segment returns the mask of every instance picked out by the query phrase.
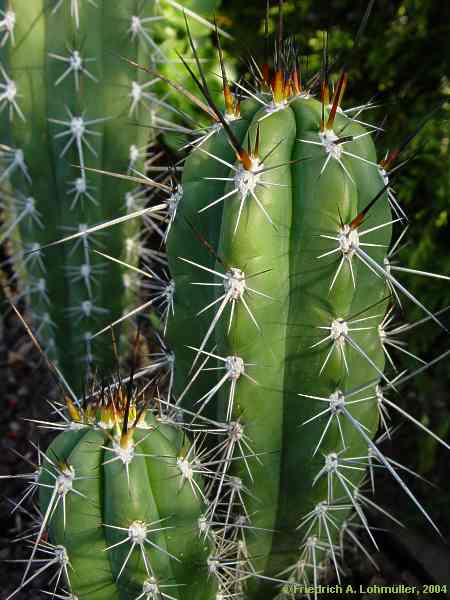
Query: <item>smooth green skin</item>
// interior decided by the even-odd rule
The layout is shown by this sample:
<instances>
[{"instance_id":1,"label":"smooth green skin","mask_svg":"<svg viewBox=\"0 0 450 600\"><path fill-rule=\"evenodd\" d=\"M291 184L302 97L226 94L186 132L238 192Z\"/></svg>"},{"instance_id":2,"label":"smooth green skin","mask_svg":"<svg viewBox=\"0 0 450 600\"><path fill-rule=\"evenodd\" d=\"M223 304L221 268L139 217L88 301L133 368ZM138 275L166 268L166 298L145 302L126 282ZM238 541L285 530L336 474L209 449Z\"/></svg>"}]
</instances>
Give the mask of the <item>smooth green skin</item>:
<instances>
[{"instance_id":1,"label":"smooth green skin","mask_svg":"<svg viewBox=\"0 0 450 600\"><path fill-rule=\"evenodd\" d=\"M155 421L156 430L138 430L134 439L138 444L136 452L145 456L135 456L129 467L129 485L124 465L119 461L103 464L115 456L107 448L110 443L104 432L88 428L74 432L64 432L56 438L47 451L47 455L53 462L65 460L74 467L76 477L87 479L74 480L74 488L85 496L69 492L66 497L66 525L64 529L63 507L59 506L52 517L48 529L50 543L66 547L71 565L69 573L72 592L81 600L129 600L142 594L142 584L147 578L143 560L139 546L133 551L122 574L118 577L122 566L131 548L128 542L106 551L105 549L125 539L129 533L111 528L105 525L127 528L135 520L152 523L151 529L168 528L161 531L148 534L147 538L161 549L145 544L145 555L160 585L175 585L162 590L181 600L213 600L215 592L214 579L207 579L206 560L210 551L210 542L199 537L197 523L203 509L201 502L193 493L188 483L183 482L176 464L179 448L170 441L167 432L161 431ZM40 487L40 509L45 513L53 490L54 478L48 473L55 471L47 461L40 482L52 488Z\"/></svg>"},{"instance_id":2,"label":"smooth green skin","mask_svg":"<svg viewBox=\"0 0 450 600\"><path fill-rule=\"evenodd\" d=\"M85 166L125 174L129 165L129 145L145 146L150 134L146 127L136 127L136 121L145 126L150 122L149 112L142 103L137 113L129 118L131 82L135 80L146 82L145 73L133 69L119 56L125 56L140 63L149 58L141 42L132 42L127 31L135 6L134 0L117 2L101 1L98 9L85 2L81 2L80 27L77 31L69 12L69 2L65 2L55 14L51 14L46 0L15 0L14 7L17 17L15 47L8 44L2 49L0 57L10 77L16 81L20 95L18 102L26 118L25 123L16 115L9 127L9 136L2 135L1 141L23 149L32 179L31 187L17 171L13 184L25 194L35 198L45 227L41 230L36 226L20 228L22 244L53 242L69 234L65 227L78 228L78 224L85 223L90 226L125 214L125 193L133 189L135 184L114 178L86 172L88 183L97 189L92 193L98 203L97 207L86 198L70 211L73 195L67 195L69 183L80 175L78 154L74 144L62 159L60 154L69 138L55 139L55 135L67 129L49 122L48 118L68 120L67 107L75 116L86 110L85 118L89 120L109 116L110 120L90 126L91 130L102 134L86 137L98 155L97 159L84 145ZM95 276L99 284L92 283L95 305L109 310L108 314L84 319L78 325L66 312L68 307L76 306L89 297L84 281L71 282L64 270L66 266L80 266L86 261L80 247L73 253L74 241L45 250L46 280L50 301L49 307L33 293L30 298L34 313L41 314L48 311L56 326L56 353L50 355L59 361L62 371L73 386L80 390L83 382L83 368L73 369L74 361L81 361L87 348L82 338L84 332L95 333L135 304L129 293L123 286L123 267L90 252L90 264L103 266L104 272ZM132 262L139 258L124 255L125 240L138 232L139 220L135 219L124 225L109 228L93 238L100 242L107 254ZM95 58L96 62L86 63L86 68L100 81L96 83L81 75L80 92L76 93L73 73L68 75L58 86L53 85L69 65L48 56L49 52L67 57L69 47L81 47L84 58ZM102 372L109 372L114 366L110 340L104 336L94 342L95 365ZM45 326L40 335L47 346L52 332ZM146 3L141 16L152 16L152 2ZM38 268L29 273L32 277L42 277Z\"/></svg>"},{"instance_id":3,"label":"smooth green skin","mask_svg":"<svg viewBox=\"0 0 450 600\"><path fill-rule=\"evenodd\" d=\"M384 186L375 166L347 157L342 160L354 179L354 185L336 161L331 160L324 173L319 176L326 155L324 149L298 140L318 140L321 106L316 100L297 99L283 110L272 114L261 123L261 157L281 139L281 144L264 165L269 166L306 157L310 160L270 171L264 175L264 180L292 187L257 188L256 193L275 223L275 230L252 199L247 199L237 232L233 235L239 204L238 197L228 199L223 203L217 252L226 265L240 267L248 275L270 270L251 279L251 287L272 296L272 300L249 294L246 299L261 329L256 328L241 305L237 306L231 330L227 333L228 313L223 316L207 347L208 351L217 343L216 353L222 356L236 354L249 363L257 363L247 372L259 382L257 386L245 378L238 380L233 418L239 417L255 453L261 453L262 466L251 460L252 482L243 464L232 468L258 500L248 497L245 505L255 527L274 529L275 533L249 533L247 538L249 554L257 571L273 577L297 561L305 530L296 530L303 517L328 496L325 476L312 487L312 481L324 463L323 454L343 449L337 427L332 425L315 457L313 452L328 419L326 415L302 427L302 423L325 408L323 403L301 397L296 393L327 397L338 388L345 392L379 377L366 360L346 345L349 375L336 351L320 376L319 371L330 346L328 342L311 350L312 345L328 334L318 326L329 326L335 317L347 318L364 311L358 318L379 315L356 326L373 326L370 330L350 333L381 370L385 362L376 329L386 310L386 301L370 307L386 297L385 284L354 257L353 264L357 285L354 290L348 266L344 266L331 292L329 287L341 255L336 254L319 260L317 256L336 247L337 242L318 237L320 233L337 235L339 227L339 210L345 223L349 222ZM212 318L212 309L208 319L194 319L194 314L211 300L202 287L202 293L191 292L177 307L185 313L175 318L186 326L172 333L171 343L177 358L182 356L183 364L177 375L179 388L186 372L184 344L198 346ZM225 193L229 187L202 181L200 194L186 190L184 202L192 211ZM174 242L174 232L168 248L170 266L175 263L174 249L183 246L183 255L201 264L211 264L212 258L195 249L196 241L186 239L186 234ZM379 422L375 400L348 407L350 412L374 435ZM341 416L341 422L348 449L343 457L367 455L367 444L355 429ZM186 165L184 179L206 177L217 162L196 151ZM383 196L373 208L361 230L392 220L387 198ZM345 145L345 150L371 161L377 162L370 135ZM278 590L271 584L252 578L247 587L247 598L273 598ZM388 245L392 229L388 226L366 235L361 241ZM365 131L338 113L334 128L337 133L345 123L345 135L357 135ZM228 396L228 384L215 408L217 418L223 418ZM191 281L220 281L206 273L200 278L198 269L192 268ZM368 253L381 264L385 248L368 248ZM357 485L361 479L363 471L343 471ZM195 403L200 389L194 385L185 404ZM216 379L204 372L204 389L211 389ZM334 489L334 498L346 498L344 491L338 483ZM347 516L345 510L332 514L338 524ZM250 130L252 140L255 136L255 122L261 113L254 117ZM179 267L174 275L177 287L181 280ZM372 395L371 388L357 397ZM217 262L214 268L223 273L223 267ZM190 277L187 269L182 276Z\"/></svg>"}]
</instances>

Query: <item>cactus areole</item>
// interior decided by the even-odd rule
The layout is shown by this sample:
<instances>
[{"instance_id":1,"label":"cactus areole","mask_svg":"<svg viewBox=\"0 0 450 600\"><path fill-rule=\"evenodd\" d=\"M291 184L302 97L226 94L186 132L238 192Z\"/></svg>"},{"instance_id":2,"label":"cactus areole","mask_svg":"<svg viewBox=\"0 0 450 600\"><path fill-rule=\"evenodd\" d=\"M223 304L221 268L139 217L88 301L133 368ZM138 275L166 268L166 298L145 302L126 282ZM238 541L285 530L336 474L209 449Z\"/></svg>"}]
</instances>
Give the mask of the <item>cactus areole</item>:
<instances>
[{"instance_id":1,"label":"cactus areole","mask_svg":"<svg viewBox=\"0 0 450 600\"><path fill-rule=\"evenodd\" d=\"M378 427L378 410L372 387L345 400L345 393L382 376L384 360L377 327L385 312L386 283L357 254L367 243L369 256L381 265L391 236L391 214L370 133L341 113L336 100L334 107L302 93L277 105L270 95L260 94L265 107L252 100L241 104L241 118L229 125L239 143L238 157L223 128L189 156L183 172L183 200L168 240L169 265L175 282L175 315L169 323L168 340L176 355L175 387L186 407L218 421L239 422L248 444L242 453L236 446L232 461L222 466L224 474L241 476L244 492L235 496L232 511L250 519L241 541L245 546L247 580L241 583L247 598L271 598L303 555L300 581L313 571L336 542L338 530L353 502L352 495L364 471L350 468L349 459L367 454L367 441L346 415L348 411L371 438ZM249 365L242 374L228 370L228 378L213 397L208 394L226 374L223 358L233 356ZM361 213L382 190L381 196L364 219Z\"/></svg>"}]
</instances>

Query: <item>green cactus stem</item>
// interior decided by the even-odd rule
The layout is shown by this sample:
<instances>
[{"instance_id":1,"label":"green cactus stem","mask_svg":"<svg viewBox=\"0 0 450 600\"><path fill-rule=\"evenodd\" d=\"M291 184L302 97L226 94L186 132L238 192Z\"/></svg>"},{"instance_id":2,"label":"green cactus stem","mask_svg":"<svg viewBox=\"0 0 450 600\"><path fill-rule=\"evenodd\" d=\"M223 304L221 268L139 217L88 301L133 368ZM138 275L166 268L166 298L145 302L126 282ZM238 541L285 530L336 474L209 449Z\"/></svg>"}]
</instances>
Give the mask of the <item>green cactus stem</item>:
<instances>
[{"instance_id":1,"label":"green cactus stem","mask_svg":"<svg viewBox=\"0 0 450 600\"><path fill-rule=\"evenodd\" d=\"M105 230L100 234L80 238L71 243L39 252L38 248L89 226L138 209L133 202L136 191L131 183L102 177L85 170L86 166L120 172L142 167L149 130L133 125L132 119L149 120L148 87L117 56L129 55L143 62L151 50L142 38L135 38L130 30L135 2L107 3L80 3L15 0L10 6L15 16L15 44L6 44L3 50L3 77L15 85L17 94L4 109L10 111L9 132L5 142L22 153L23 169L17 168L11 175L16 188L15 219L20 228L22 251L37 250L38 254L25 255L22 261L26 263L27 293L38 332L52 358L57 359L63 372L72 385L79 389L82 383L77 377L84 367L74 369L73 364L85 362L89 366L95 357L99 368L107 373L112 367L110 344L94 343L91 338L102 326L119 318L130 303L130 291L123 280L121 268L101 258L91 251L102 247L132 263L137 260L139 226L137 221ZM146 7L138 17L144 21L154 16L152 7Z\"/></svg>"},{"instance_id":2,"label":"green cactus stem","mask_svg":"<svg viewBox=\"0 0 450 600\"><path fill-rule=\"evenodd\" d=\"M211 539L199 535L198 523L204 509L201 477L192 473L194 467L189 463L190 444L181 430L159 423L149 410L137 412L134 400L126 402L125 389L119 386L81 410L72 401L68 400L69 412L74 420L52 443L43 459L39 482L41 510L49 541L36 543L35 559L45 549L58 555L61 579L76 598L94 600L142 598L209 599L213 597L214 579L207 580L207 561L211 548Z\"/></svg>"},{"instance_id":3,"label":"green cactus stem","mask_svg":"<svg viewBox=\"0 0 450 600\"><path fill-rule=\"evenodd\" d=\"M40 0L31 4L26 0L2 0L0 6L11 29L5 31L0 52L1 69L0 108L3 119L0 137L2 143L0 181L4 183L10 177L15 187L9 221L0 235L0 240L18 226L20 233L20 244L17 254L22 257L24 293L29 301L39 337L51 358L58 361L67 380L80 392L83 383L78 376L95 361L97 368L107 375L114 365L109 342L93 336L121 319L133 306L137 275L123 273L123 267L94 252L106 249L109 254L135 266L145 252L137 218L44 250L46 245L124 215L136 213L145 206L146 196L135 183L103 176L92 169L135 175L142 171L149 143L154 134L149 126L162 110L167 117L166 103L156 96L158 80L147 81L144 71L135 72L120 56L142 64L164 65L169 59L161 42L167 37L175 39L184 20L181 9L170 2L137 2L129 0L120 3ZM198 8L204 13L218 4L191 2L186 8L195 15ZM197 29L208 32L205 19L198 15ZM174 53L169 57L173 70L178 59Z\"/></svg>"},{"instance_id":4,"label":"green cactus stem","mask_svg":"<svg viewBox=\"0 0 450 600\"><path fill-rule=\"evenodd\" d=\"M348 77L343 72L331 97L324 79L321 100L301 88L297 64L285 57L286 71L277 66L263 83L258 98L243 101L234 119L221 119L204 83L196 82L223 125L186 160L182 183L184 196L167 240L168 263L175 283L174 316L168 323L168 343L175 356L175 399L192 414L229 425L218 468L218 481L207 513L213 522L227 503L226 527L232 519L245 519L248 529L239 531L236 553L248 578L234 582L234 589L246 598L275 597L284 577L295 582L316 582L324 560L331 558L339 579L337 539L350 510L355 510L372 540L358 491L369 456L387 464L373 443L381 415L378 383L391 384L384 372L383 324L391 290L397 283L390 276L387 256L393 221L386 173L378 162L370 130L344 114L341 104ZM413 497L400 478L403 489Z\"/></svg>"}]
</instances>

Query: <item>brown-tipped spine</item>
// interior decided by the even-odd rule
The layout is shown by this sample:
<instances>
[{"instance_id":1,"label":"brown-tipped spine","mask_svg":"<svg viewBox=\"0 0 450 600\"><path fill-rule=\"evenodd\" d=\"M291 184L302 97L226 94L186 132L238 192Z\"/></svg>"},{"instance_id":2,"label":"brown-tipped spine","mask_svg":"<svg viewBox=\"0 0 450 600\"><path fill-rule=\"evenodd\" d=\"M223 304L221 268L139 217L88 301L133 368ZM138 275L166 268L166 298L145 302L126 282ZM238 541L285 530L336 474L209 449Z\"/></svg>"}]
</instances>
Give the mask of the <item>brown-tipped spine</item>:
<instances>
[{"instance_id":1,"label":"brown-tipped spine","mask_svg":"<svg viewBox=\"0 0 450 600\"><path fill-rule=\"evenodd\" d=\"M336 115L337 110L341 103L345 89L348 77L346 72L343 71L339 79L338 83L334 92L332 102L332 106L326 125L326 129L332 129Z\"/></svg>"}]
</instances>

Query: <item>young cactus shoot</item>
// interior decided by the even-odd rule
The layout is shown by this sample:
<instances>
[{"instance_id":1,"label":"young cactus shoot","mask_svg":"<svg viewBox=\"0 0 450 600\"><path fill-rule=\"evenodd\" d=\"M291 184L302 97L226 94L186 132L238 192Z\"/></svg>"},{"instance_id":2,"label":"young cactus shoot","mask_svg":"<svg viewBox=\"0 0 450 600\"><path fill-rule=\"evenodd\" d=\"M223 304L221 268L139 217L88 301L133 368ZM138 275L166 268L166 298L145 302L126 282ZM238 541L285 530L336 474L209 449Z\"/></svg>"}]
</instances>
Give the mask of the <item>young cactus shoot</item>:
<instances>
[{"instance_id":1,"label":"young cactus shoot","mask_svg":"<svg viewBox=\"0 0 450 600\"><path fill-rule=\"evenodd\" d=\"M127 53L120 67L140 74L140 93L133 87L130 116L147 97L153 81L167 88L166 107L172 94L189 102L203 121L175 112L173 124L164 119L161 131L185 135L183 147L165 171L156 159L147 164L148 171L98 169L87 154L78 162L83 173L95 172L110 183L134 181L150 189L142 215L159 243L148 250L147 264L135 265L115 252L115 246L85 251L124 272L140 274L150 298L127 315L148 314L154 330L153 349L146 367L90 387L81 399L59 376L63 399L53 407L57 420L38 422L59 432L45 454L37 446L33 473L25 475L27 499L39 494L39 520L30 538L23 578L10 600L41 575L47 577L46 593L53 597L86 600L290 600L320 597L319 586L328 576L342 583L345 537L374 565L371 554L379 549L376 529L369 520L374 511L398 525L401 521L375 501L375 472L383 470L393 477L403 495L438 536L439 528L406 479L415 472L384 454L382 443L393 434L392 415L397 414L450 451L450 446L397 401L403 385L450 354L450 350L428 361L408 350L403 335L427 322L446 335L446 308L434 314L403 282L402 272L449 281L449 276L401 267L396 258L407 229L407 216L391 184L399 173L411 135L383 158L375 148L380 127L364 117L371 101L354 109L345 106L350 64L336 58L337 76L332 77L326 37L320 73L307 73L294 36L286 34L281 0L275 34L269 35L269 2L267 6L263 62L250 57L249 76L235 81L223 55L221 33L215 24L218 72L208 72L190 26L202 24L187 8L184 15L189 52L177 56L190 78L189 86L172 77L158 64L141 64ZM395 318L411 304L423 313L419 321L398 325ZM93 2L71 2L70 8L76 27L81 27L83 10L95 10ZM83 72L74 60L66 65L66 75L91 78L88 63ZM148 27L133 21L131 37L148 41ZM25 198L22 207L37 228L45 225ZM82 149L85 145L71 114L71 140ZM113 221L86 222L84 234L108 227ZM13 168L27 178L26 162L11 153ZM397 351L412 364L408 371L397 371ZM364 32L373 5L370 1L354 44ZM113 329L123 318L106 321L99 334ZM221 106L212 91L219 81L224 92ZM15 121L21 114L12 98L8 106ZM89 239L78 232L62 241ZM14 39L4 25L4 44ZM175 11L179 3L164 0ZM362 531L368 546L356 534Z\"/></svg>"}]
</instances>

